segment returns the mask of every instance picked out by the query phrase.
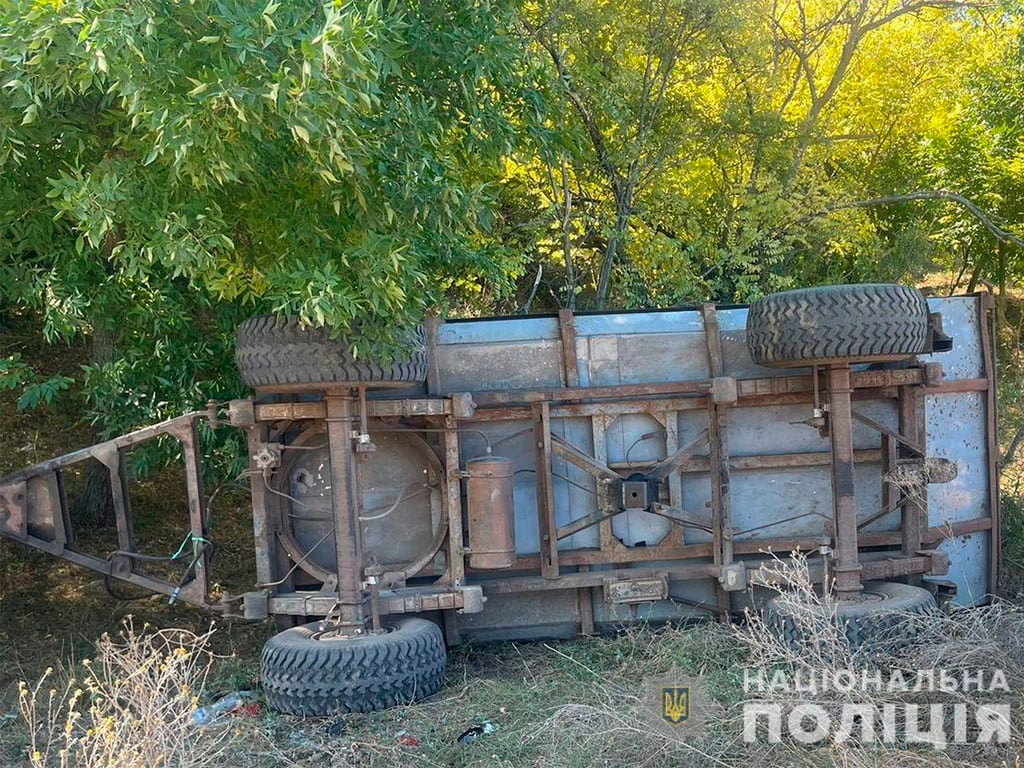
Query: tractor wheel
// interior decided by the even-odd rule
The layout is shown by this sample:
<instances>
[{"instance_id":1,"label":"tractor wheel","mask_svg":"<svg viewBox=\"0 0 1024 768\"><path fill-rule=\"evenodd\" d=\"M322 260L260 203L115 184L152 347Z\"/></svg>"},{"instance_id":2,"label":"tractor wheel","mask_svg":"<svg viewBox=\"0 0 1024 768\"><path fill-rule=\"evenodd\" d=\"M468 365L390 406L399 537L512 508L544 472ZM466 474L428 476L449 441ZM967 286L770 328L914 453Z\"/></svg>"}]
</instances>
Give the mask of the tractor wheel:
<instances>
[{"instance_id":1,"label":"tractor wheel","mask_svg":"<svg viewBox=\"0 0 1024 768\"><path fill-rule=\"evenodd\" d=\"M237 330L235 359L243 381L251 388L266 388L278 391L305 391L350 386L388 387L418 383L426 380L427 366L423 329L418 326L407 331L404 347L408 354L408 361L375 358L361 349L358 359L351 353L349 343L343 338L331 339L329 329L303 326L297 317L267 315L252 318L242 323Z\"/></svg>"},{"instance_id":2,"label":"tractor wheel","mask_svg":"<svg viewBox=\"0 0 1024 768\"><path fill-rule=\"evenodd\" d=\"M858 284L809 288L773 294L756 301L749 308L746 325L748 350L755 364L773 367L795 367L855 362L880 362L904 359L928 352L929 314L925 298L917 289L891 284Z\"/></svg>"},{"instance_id":3,"label":"tractor wheel","mask_svg":"<svg viewBox=\"0 0 1024 768\"><path fill-rule=\"evenodd\" d=\"M395 620L381 633L347 637L319 630L319 623L306 624L277 634L264 645L261 660L261 679L265 698L270 707L282 713L303 716L325 716L338 713L369 712L409 703L436 693L443 684L446 668L446 650L440 627L426 619L412 617Z\"/></svg>"},{"instance_id":4,"label":"tractor wheel","mask_svg":"<svg viewBox=\"0 0 1024 768\"><path fill-rule=\"evenodd\" d=\"M843 630L852 650L898 648L907 646L922 630L921 618L937 614L938 609L932 595L927 589L896 582L865 582L861 600L809 605L798 603L780 596L769 601L765 610L765 616L768 626L791 647L797 649L808 647L818 643L815 628L826 618L836 621Z\"/></svg>"}]
</instances>

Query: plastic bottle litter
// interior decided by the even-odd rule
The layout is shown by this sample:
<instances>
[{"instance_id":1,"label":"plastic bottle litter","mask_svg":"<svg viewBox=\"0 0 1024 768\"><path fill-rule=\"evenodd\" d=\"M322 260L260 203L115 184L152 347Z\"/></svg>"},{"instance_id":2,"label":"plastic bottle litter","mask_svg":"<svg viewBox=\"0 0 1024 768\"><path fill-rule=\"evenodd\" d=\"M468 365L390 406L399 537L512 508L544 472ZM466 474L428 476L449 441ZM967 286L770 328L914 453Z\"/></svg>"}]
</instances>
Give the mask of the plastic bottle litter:
<instances>
[{"instance_id":1,"label":"plastic bottle litter","mask_svg":"<svg viewBox=\"0 0 1024 768\"><path fill-rule=\"evenodd\" d=\"M193 721L195 726L203 726L208 725L222 715L229 713L245 704L248 697L242 692L235 692L221 698L209 705L197 708L193 713Z\"/></svg>"}]
</instances>

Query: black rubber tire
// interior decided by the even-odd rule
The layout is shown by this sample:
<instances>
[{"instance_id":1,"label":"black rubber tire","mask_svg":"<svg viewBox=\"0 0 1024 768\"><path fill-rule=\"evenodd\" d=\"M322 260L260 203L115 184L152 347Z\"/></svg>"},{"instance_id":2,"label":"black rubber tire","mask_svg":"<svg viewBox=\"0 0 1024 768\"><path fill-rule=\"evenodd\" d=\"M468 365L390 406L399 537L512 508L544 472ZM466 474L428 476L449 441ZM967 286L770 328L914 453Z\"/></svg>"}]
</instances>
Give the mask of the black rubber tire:
<instances>
[{"instance_id":1,"label":"black rubber tire","mask_svg":"<svg viewBox=\"0 0 1024 768\"><path fill-rule=\"evenodd\" d=\"M295 316L264 315L248 319L238 327L236 335L235 360L243 381L251 388L272 388L279 391L313 390L348 385L382 386L417 383L426 380L427 366L423 329L418 326L409 330L403 346L409 353L408 361L389 359L374 359L364 353L354 360L344 338L331 339L329 329L303 326Z\"/></svg>"},{"instance_id":2,"label":"black rubber tire","mask_svg":"<svg viewBox=\"0 0 1024 768\"><path fill-rule=\"evenodd\" d=\"M835 619L842 627L852 650L891 650L906 647L923 629L922 617L938 615L939 610L932 595L927 589L902 583L874 581L864 583L864 596L872 598L862 601L842 601L835 604ZM817 642L815 624L824 609L817 606L799 604L781 597L770 599L765 609L766 624L793 649L809 648Z\"/></svg>"},{"instance_id":3,"label":"black rubber tire","mask_svg":"<svg viewBox=\"0 0 1024 768\"><path fill-rule=\"evenodd\" d=\"M436 624L423 618L410 617L388 622L388 632L341 639L324 635L318 631L319 623L306 624L277 634L264 645L261 658L261 680L265 699L271 708L282 713L301 716L326 716L339 713L374 711L412 702L435 693L443 686L446 669L446 651L442 632Z\"/></svg>"},{"instance_id":4,"label":"black rubber tire","mask_svg":"<svg viewBox=\"0 0 1024 768\"><path fill-rule=\"evenodd\" d=\"M879 362L904 359L927 352L929 328L929 314L925 297L916 289L894 284L857 284L809 288L773 294L756 301L749 308L746 325L748 350L755 364L773 367L794 367L845 362Z\"/></svg>"}]
</instances>

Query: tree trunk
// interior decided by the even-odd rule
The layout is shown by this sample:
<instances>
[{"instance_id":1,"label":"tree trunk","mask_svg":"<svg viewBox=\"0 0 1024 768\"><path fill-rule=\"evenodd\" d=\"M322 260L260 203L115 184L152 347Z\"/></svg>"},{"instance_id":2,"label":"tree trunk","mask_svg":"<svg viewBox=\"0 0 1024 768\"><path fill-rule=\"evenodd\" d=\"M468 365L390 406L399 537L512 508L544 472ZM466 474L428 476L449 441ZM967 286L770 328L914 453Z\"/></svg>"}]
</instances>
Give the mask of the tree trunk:
<instances>
[{"instance_id":1,"label":"tree trunk","mask_svg":"<svg viewBox=\"0 0 1024 768\"><path fill-rule=\"evenodd\" d=\"M998 272L998 289L996 321L997 327L1001 327L1005 317L1006 297L1007 263L1008 242L1000 239L997 244Z\"/></svg>"},{"instance_id":2,"label":"tree trunk","mask_svg":"<svg viewBox=\"0 0 1024 768\"><path fill-rule=\"evenodd\" d=\"M571 238L572 204L572 192L569 185L569 178L564 158L563 157L561 168L563 212L562 221L562 244L566 275L566 289L565 306L571 311L576 311L576 278Z\"/></svg>"},{"instance_id":3,"label":"tree trunk","mask_svg":"<svg viewBox=\"0 0 1024 768\"><path fill-rule=\"evenodd\" d=\"M596 307L599 311L604 309L610 292L612 269L616 260L620 258L624 247L629 223L632 214L631 193L629 199L616 205L616 218L615 225L610 235L602 262L596 300Z\"/></svg>"},{"instance_id":4,"label":"tree trunk","mask_svg":"<svg viewBox=\"0 0 1024 768\"><path fill-rule=\"evenodd\" d=\"M106 527L114 524L115 516L109 471L106 466L97 461L88 461L85 466L84 489L71 505L70 515L73 526L78 529L93 527ZM93 333L91 343L91 362L95 365L104 365L113 361L116 347L116 333L105 326L102 320L97 320L93 325ZM92 436L94 442L98 442L102 437L95 431Z\"/></svg>"},{"instance_id":5,"label":"tree trunk","mask_svg":"<svg viewBox=\"0 0 1024 768\"><path fill-rule=\"evenodd\" d=\"M981 273L982 265L980 259L975 265L973 269L966 289L966 294L974 293L981 277Z\"/></svg>"},{"instance_id":6,"label":"tree trunk","mask_svg":"<svg viewBox=\"0 0 1024 768\"><path fill-rule=\"evenodd\" d=\"M963 255L963 261L954 281L949 290L948 296L952 296L957 295L961 283L970 265L970 250L969 246L962 247ZM972 279L976 279L976 273L972 273Z\"/></svg>"}]
</instances>

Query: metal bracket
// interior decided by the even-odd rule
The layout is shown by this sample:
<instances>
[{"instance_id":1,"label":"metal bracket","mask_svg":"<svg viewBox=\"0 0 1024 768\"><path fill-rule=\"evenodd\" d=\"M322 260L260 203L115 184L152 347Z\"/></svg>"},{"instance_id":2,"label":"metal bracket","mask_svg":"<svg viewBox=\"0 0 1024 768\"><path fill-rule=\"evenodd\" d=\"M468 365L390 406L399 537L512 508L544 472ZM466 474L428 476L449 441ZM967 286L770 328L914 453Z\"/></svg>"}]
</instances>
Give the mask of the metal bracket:
<instances>
[{"instance_id":1,"label":"metal bracket","mask_svg":"<svg viewBox=\"0 0 1024 768\"><path fill-rule=\"evenodd\" d=\"M648 509L659 500L659 481L645 478L642 474L637 474L621 482L622 509Z\"/></svg>"},{"instance_id":2,"label":"metal bracket","mask_svg":"<svg viewBox=\"0 0 1024 768\"><path fill-rule=\"evenodd\" d=\"M242 595L243 617L248 620L263 620L269 617L269 607L268 594L264 591L258 592L249 592Z\"/></svg>"},{"instance_id":3,"label":"metal bracket","mask_svg":"<svg viewBox=\"0 0 1024 768\"><path fill-rule=\"evenodd\" d=\"M930 353L943 352L947 352L953 350L953 339L943 332L941 313L929 313L928 321L929 325L928 332L928 341L927 348Z\"/></svg>"},{"instance_id":4,"label":"metal bracket","mask_svg":"<svg viewBox=\"0 0 1024 768\"><path fill-rule=\"evenodd\" d=\"M261 470L265 470L279 467L281 462L282 448L281 443L266 443L252 456L252 460L256 467Z\"/></svg>"},{"instance_id":5,"label":"metal bracket","mask_svg":"<svg viewBox=\"0 0 1024 768\"><path fill-rule=\"evenodd\" d=\"M27 484L24 480L0 487L0 530L5 534L22 539L27 535L27 519L25 511L25 500Z\"/></svg>"},{"instance_id":6,"label":"metal bracket","mask_svg":"<svg viewBox=\"0 0 1024 768\"><path fill-rule=\"evenodd\" d=\"M731 405L736 403L738 399L738 387L735 377L717 377L712 380L711 395L712 399L716 404L723 405Z\"/></svg>"},{"instance_id":7,"label":"metal bracket","mask_svg":"<svg viewBox=\"0 0 1024 768\"><path fill-rule=\"evenodd\" d=\"M719 582L726 591L744 591L747 587L747 572L746 567L743 562L735 562L727 565L723 565L720 569L718 577Z\"/></svg>"},{"instance_id":8,"label":"metal bracket","mask_svg":"<svg viewBox=\"0 0 1024 768\"><path fill-rule=\"evenodd\" d=\"M660 574L644 578L628 579L605 579L603 585L605 601L612 604L634 604L662 600L668 598L668 579L666 575Z\"/></svg>"},{"instance_id":9,"label":"metal bracket","mask_svg":"<svg viewBox=\"0 0 1024 768\"><path fill-rule=\"evenodd\" d=\"M255 405L251 399L237 399L230 401L228 409L228 414L229 424L234 427L243 428L251 427L256 424Z\"/></svg>"},{"instance_id":10,"label":"metal bracket","mask_svg":"<svg viewBox=\"0 0 1024 768\"><path fill-rule=\"evenodd\" d=\"M917 552L918 555L928 557L930 561L930 567L928 573L933 576L943 576L948 575L950 568L950 559L946 552L939 550L922 550Z\"/></svg>"}]
</instances>

